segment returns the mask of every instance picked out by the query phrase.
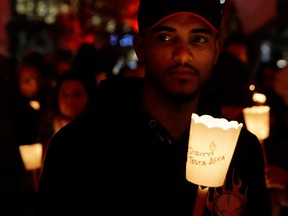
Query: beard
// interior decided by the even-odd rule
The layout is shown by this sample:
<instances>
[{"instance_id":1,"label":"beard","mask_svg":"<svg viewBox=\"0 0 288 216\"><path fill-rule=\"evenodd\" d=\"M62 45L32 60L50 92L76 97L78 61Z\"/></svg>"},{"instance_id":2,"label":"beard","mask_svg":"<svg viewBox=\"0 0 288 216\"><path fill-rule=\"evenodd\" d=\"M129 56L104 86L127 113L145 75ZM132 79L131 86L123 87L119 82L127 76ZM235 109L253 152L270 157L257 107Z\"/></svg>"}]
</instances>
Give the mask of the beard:
<instances>
[{"instance_id":1,"label":"beard","mask_svg":"<svg viewBox=\"0 0 288 216\"><path fill-rule=\"evenodd\" d=\"M169 102L178 106L186 104L191 102L197 98L200 92L200 89L196 89L195 91L187 92L182 91L178 92L174 92L170 90L166 87L164 83L163 83L157 79L150 79L149 76L145 76L148 81L158 93L160 96L162 98L168 101L171 101ZM185 80L178 80L178 82L182 82L184 83L187 81Z\"/></svg>"},{"instance_id":2,"label":"beard","mask_svg":"<svg viewBox=\"0 0 288 216\"><path fill-rule=\"evenodd\" d=\"M197 98L200 92L200 86L193 88L195 89L190 91L184 90L174 91L171 89L169 89L169 84L165 83L165 81L161 79L163 78L158 77L157 73L153 73L152 70L149 65L146 65L146 73L145 78L148 83L150 83L149 85L157 91L161 98L170 102L176 105L183 105L191 102ZM176 63L166 70L166 75L170 73L180 67L184 67L178 63ZM189 85L187 79L181 79L181 78L174 82L178 82L178 85L181 86ZM200 73L197 69L192 66L188 64L184 64L185 67L190 70L197 74L201 74Z\"/></svg>"},{"instance_id":3,"label":"beard","mask_svg":"<svg viewBox=\"0 0 288 216\"><path fill-rule=\"evenodd\" d=\"M199 94L199 91L197 91L187 94L189 93L172 93L168 91L167 90L165 94L166 96L172 103L177 105L181 105L189 103L194 100L196 99Z\"/></svg>"}]
</instances>

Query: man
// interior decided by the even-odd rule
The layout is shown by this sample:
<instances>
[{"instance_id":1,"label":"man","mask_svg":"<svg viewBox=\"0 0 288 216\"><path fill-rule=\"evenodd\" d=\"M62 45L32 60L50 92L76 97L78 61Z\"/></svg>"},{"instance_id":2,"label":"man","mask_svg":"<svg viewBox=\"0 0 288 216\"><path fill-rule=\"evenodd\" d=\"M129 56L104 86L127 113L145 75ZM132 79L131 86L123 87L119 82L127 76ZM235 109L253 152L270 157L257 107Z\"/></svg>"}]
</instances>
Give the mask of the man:
<instances>
[{"instance_id":1,"label":"man","mask_svg":"<svg viewBox=\"0 0 288 216\"><path fill-rule=\"evenodd\" d=\"M76 120L59 131L52 139L46 157L39 185L39 215L69 214L90 215L192 215L198 186L186 181L185 174L191 113L209 114L215 117L221 117L221 108L214 98L207 95L204 87L210 76L219 54L219 32L221 24L221 6L218 0L140 0L138 15L139 35L135 36L134 45L139 61L145 64L145 77L131 80L127 78L106 80L100 84L97 107L94 114ZM269 205L267 200L262 150L257 138L243 128L223 187L209 189L205 207L205 215L270 215Z\"/></svg>"}]
</instances>

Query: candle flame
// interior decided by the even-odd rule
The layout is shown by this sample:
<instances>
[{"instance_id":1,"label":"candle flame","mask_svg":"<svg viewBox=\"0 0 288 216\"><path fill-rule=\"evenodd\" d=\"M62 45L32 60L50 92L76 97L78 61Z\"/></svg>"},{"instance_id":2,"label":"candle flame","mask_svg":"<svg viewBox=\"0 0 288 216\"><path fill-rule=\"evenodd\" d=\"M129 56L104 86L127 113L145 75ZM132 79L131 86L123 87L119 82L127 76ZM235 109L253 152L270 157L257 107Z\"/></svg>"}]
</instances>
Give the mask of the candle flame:
<instances>
[{"instance_id":1,"label":"candle flame","mask_svg":"<svg viewBox=\"0 0 288 216\"><path fill-rule=\"evenodd\" d=\"M252 97L253 101L257 103L264 104L266 101L266 96L264 94L258 93L254 93Z\"/></svg>"},{"instance_id":2,"label":"candle flame","mask_svg":"<svg viewBox=\"0 0 288 216\"><path fill-rule=\"evenodd\" d=\"M214 152L216 148L216 145L213 141L210 145L210 149L214 154Z\"/></svg>"}]
</instances>

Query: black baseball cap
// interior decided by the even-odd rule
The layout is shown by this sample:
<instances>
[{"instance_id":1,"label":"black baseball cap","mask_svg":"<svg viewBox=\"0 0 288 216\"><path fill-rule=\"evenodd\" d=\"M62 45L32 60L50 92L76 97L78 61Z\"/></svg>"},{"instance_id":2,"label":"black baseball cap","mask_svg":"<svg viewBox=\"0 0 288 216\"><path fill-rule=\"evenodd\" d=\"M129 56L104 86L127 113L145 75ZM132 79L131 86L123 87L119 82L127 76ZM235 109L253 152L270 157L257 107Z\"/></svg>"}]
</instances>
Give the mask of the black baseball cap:
<instances>
[{"instance_id":1,"label":"black baseball cap","mask_svg":"<svg viewBox=\"0 0 288 216\"><path fill-rule=\"evenodd\" d=\"M221 29L222 13L222 6L219 0L140 0L138 10L138 24L139 30L147 28L152 28L167 17L180 13L191 13L205 22L215 31L217 32Z\"/></svg>"}]
</instances>

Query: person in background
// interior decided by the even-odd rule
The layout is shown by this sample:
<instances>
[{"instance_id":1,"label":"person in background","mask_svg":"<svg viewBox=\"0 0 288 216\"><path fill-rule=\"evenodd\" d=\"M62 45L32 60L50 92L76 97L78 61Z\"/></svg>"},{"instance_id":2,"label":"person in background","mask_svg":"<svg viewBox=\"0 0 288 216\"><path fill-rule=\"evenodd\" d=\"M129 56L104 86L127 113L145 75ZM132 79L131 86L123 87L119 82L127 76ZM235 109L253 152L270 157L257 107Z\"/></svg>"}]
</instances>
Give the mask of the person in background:
<instances>
[{"instance_id":1,"label":"person in background","mask_svg":"<svg viewBox=\"0 0 288 216\"><path fill-rule=\"evenodd\" d=\"M138 11L138 21L139 33L134 38L134 47L139 61L143 62L145 70L144 78L126 79L108 79L100 83L97 94L97 105L91 114L82 116L57 132L52 138L46 155L38 189L38 215L70 214L89 215L167 215L191 216L194 208L198 186L188 181L185 176L190 125L192 112L199 115L208 114L215 117L221 117L221 106L215 96L206 91L206 84L211 76L220 52L222 12L226 7L217 0L140 0ZM263 153L258 138L243 127L227 173L226 180L222 187L210 187L206 199L203 215L243 215L247 216L258 215L267 216L271 215L265 180Z\"/></svg>"},{"instance_id":2,"label":"person in background","mask_svg":"<svg viewBox=\"0 0 288 216\"><path fill-rule=\"evenodd\" d=\"M73 120L77 118L86 112L90 111L94 105L95 98L96 92L96 86L93 80L87 80L85 76L78 72L71 70L69 70L58 77L56 85L54 89L54 98L51 107L54 107L54 110L42 120L41 128L38 137L38 141L42 143L44 148L44 152L46 152L47 146L52 136L59 130Z\"/></svg>"},{"instance_id":3,"label":"person in background","mask_svg":"<svg viewBox=\"0 0 288 216\"><path fill-rule=\"evenodd\" d=\"M38 142L37 138L42 119L45 116L48 109L49 101L49 87L46 82L47 75L46 73L47 65L43 55L36 51L30 51L26 53L21 61L15 63L15 68L13 76L13 87L15 87L15 95L13 95L13 100L11 108L11 117L10 121L14 131L14 135L10 141L15 141L17 150L19 151L19 146L33 144ZM35 185L34 185L32 172L25 169L22 158L21 157L22 168L21 173L21 177L19 177L19 181L21 181L21 188L20 186L21 194L21 203L24 207L19 206L19 210L21 209L24 211L20 214L34 214L34 200L36 196Z\"/></svg>"},{"instance_id":4,"label":"person in background","mask_svg":"<svg viewBox=\"0 0 288 216\"><path fill-rule=\"evenodd\" d=\"M272 215L275 216L286 216L288 212L288 172L287 168L284 168L277 164L268 164L265 170L267 187L269 188L271 204L272 211Z\"/></svg>"},{"instance_id":5,"label":"person in background","mask_svg":"<svg viewBox=\"0 0 288 216\"><path fill-rule=\"evenodd\" d=\"M213 73L210 81L211 85L211 89L217 91L221 101L222 107L222 111L223 115L229 118L237 120L243 123L242 109L249 106L253 106L252 93L249 88L250 82L252 77L251 72L250 60L248 57L248 40L243 36L239 36L231 35L223 42L223 46L216 65L215 65Z\"/></svg>"},{"instance_id":6,"label":"person in background","mask_svg":"<svg viewBox=\"0 0 288 216\"><path fill-rule=\"evenodd\" d=\"M77 71L78 71L89 80L94 79L97 87L101 81L109 78L110 76L109 72L104 68L103 63L105 62L105 58L104 60L102 54L93 44L86 43L82 43L79 47L77 52L71 64L71 69Z\"/></svg>"},{"instance_id":7,"label":"person in background","mask_svg":"<svg viewBox=\"0 0 288 216\"><path fill-rule=\"evenodd\" d=\"M31 205L27 205L26 200L27 200L26 193L26 187L23 191L23 180L25 176L25 171L21 156L18 148L17 135L12 119L13 119L14 100L16 99L16 88L17 84L14 79L13 75L15 71L15 67L17 64L14 60L0 54L0 99L1 103L0 110L0 204L0 215L15 215L32 216L30 210Z\"/></svg>"},{"instance_id":8,"label":"person in background","mask_svg":"<svg viewBox=\"0 0 288 216\"><path fill-rule=\"evenodd\" d=\"M62 75L62 74L71 70L71 65L74 59L74 53L70 50L59 50L55 55L54 61L53 63L55 66L55 70L56 80L57 78L57 77Z\"/></svg>"},{"instance_id":9,"label":"person in background","mask_svg":"<svg viewBox=\"0 0 288 216\"><path fill-rule=\"evenodd\" d=\"M30 52L25 55L23 60L17 64L16 71L16 84L17 92L14 101L13 108L13 116L12 121L15 127L18 145L29 144L35 143L37 137L39 125L41 120L48 108L49 100L49 87L45 83L45 74L46 64L43 55L39 53L35 52Z\"/></svg>"},{"instance_id":10,"label":"person in background","mask_svg":"<svg viewBox=\"0 0 288 216\"><path fill-rule=\"evenodd\" d=\"M269 79L270 83L265 85L268 91L264 91L267 97L267 103L270 107L270 133L268 138L264 142L268 163L266 167L266 180L270 195L273 213L273 216L286 216L288 213L288 141L287 137L288 127L288 69L287 65L285 68L279 69L272 67L273 70L268 73L267 72L262 74L266 80L266 84L268 79ZM266 78L268 74L269 78Z\"/></svg>"}]
</instances>

